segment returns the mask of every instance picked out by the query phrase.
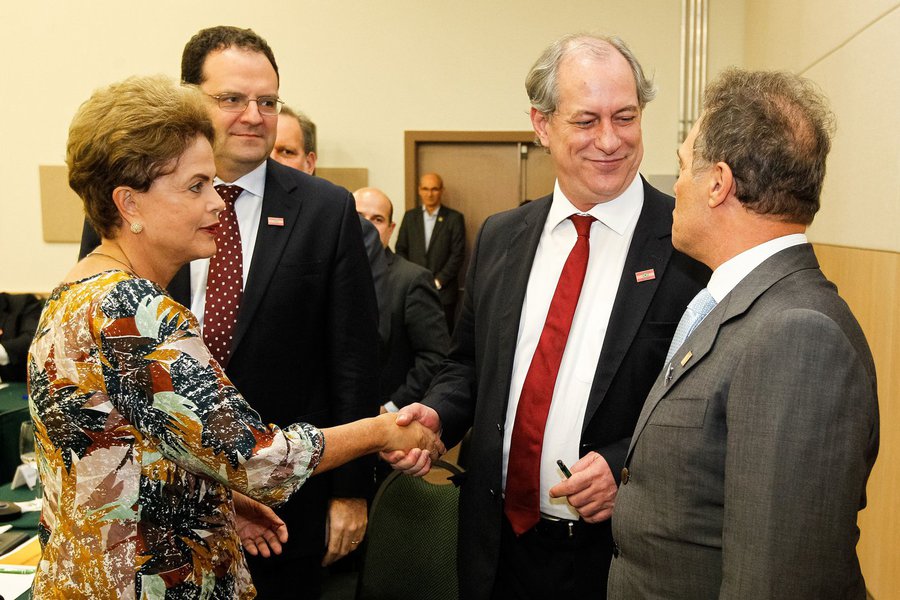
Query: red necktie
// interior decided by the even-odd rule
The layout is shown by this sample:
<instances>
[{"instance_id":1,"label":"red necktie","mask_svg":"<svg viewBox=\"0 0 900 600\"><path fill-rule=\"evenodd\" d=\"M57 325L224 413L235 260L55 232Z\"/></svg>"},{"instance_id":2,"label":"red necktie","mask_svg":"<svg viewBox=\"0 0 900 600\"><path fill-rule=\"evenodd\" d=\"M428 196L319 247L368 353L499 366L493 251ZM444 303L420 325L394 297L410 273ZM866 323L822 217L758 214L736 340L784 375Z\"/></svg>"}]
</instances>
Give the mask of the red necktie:
<instances>
[{"instance_id":1,"label":"red necktie","mask_svg":"<svg viewBox=\"0 0 900 600\"><path fill-rule=\"evenodd\" d=\"M590 216L574 215L570 217L577 231L576 242L565 263L547 314L546 320L520 394L509 451L504 509L515 533L519 535L531 529L540 520L540 470L542 446L546 422L561 361L584 280L589 256L589 243L590 227L595 218Z\"/></svg>"},{"instance_id":2,"label":"red necktie","mask_svg":"<svg viewBox=\"0 0 900 600\"><path fill-rule=\"evenodd\" d=\"M210 260L207 282L204 316L204 328L203 337L212 355L224 368L228 362L235 324L242 294L242 247L239 226L234 207L235 201L243 190L237 185L216 185L216 189L226 204L225 209L219 215L220 224L216 233L217 252Z\"/></svg>"}]
</instances>

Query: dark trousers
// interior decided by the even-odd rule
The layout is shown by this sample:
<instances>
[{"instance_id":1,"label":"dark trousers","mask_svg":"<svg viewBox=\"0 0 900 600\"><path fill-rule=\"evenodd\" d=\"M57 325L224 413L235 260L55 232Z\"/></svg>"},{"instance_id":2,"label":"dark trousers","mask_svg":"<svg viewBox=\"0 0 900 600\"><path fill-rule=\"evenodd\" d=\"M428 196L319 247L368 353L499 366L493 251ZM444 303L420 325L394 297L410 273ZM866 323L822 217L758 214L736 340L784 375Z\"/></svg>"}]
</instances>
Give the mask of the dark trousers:
<instances>
[{"instance_id":1,"label":"dark trousers","mask_svg":"<svg viewBox=\"0 0 900 600\"><path fill-rule=\"evenodd\" d=\"M323 570L321 563L322 557L293 554L289 551L290 541L283 546L283 554L267 558L247 556L247 560L259 600L317 600L321 599Z\"/></svg>"},{"instance_id":2,"label":"dark trousers","mask_svg":"<svg viewBox=\"0 0 900 600\"><path fill-rule=\"evenodd\" d=\"M504 517L498 571L492 596L493 600L548 600L602 600L606 598L608 574L612 552L612 545L609 521L592 525L580 521L575 522L570 533L567 523L542 521L533 529L517 537Z\"/></svg>"},{"instance_id":3,"label":"dark trousers","mask_svg":"<svg viewBox=\"0 0 900 600\"><path fill-rule=\"evenodd\" d=\"M456 316L457 303L456 302L442 305L445 314L445 318L447 323L448 329L448 333L452 336L453 331L454 331Z\"/></svg>"}]
</instances>

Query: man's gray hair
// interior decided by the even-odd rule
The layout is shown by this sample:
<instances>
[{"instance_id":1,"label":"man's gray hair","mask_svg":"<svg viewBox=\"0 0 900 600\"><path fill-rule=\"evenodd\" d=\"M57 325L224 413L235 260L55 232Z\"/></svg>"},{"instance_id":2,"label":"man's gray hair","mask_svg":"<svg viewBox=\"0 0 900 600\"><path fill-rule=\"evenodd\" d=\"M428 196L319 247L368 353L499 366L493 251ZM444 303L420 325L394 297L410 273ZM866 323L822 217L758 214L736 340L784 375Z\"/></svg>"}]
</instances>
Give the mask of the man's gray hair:
<instances>
[{"instance_id":1,"label":"man's gray hair","mask_svg":"<svg viewBox=\"0 0 900 600\"><path fill-rule=\"evenodd\" d=\"M643 69L635 56L623 40L615 36L583 34L569 34L557 40L547 48L534 64L526 77L525 85L532 107L544 114L550 115L556 112L559 98L558 79L559 66L563 59L577 51L588 50L600 57L609 56L610 46L621 54L627 61L632 71L636 84L638 101L641 109L654 99L657 91L652 79L645 76Z\"/></svg>"},{"instance_id":2,"label":"man's gray hair","mask_svg":"<svg viewBox=\"0 0 900 600\"><path fill-rule=\"evenodd\" d=\"M821 192L834 129L834 117L823 94L813 82L791 73L772 71L748 71L731 67L723 73L705 90L704 107L693 148L693 172L697 173L720 161L728 165L734 175L737 197L746 208L758 214L766 214L788 223L810 224L819 208Z\"/></svg>"}]
</instances>

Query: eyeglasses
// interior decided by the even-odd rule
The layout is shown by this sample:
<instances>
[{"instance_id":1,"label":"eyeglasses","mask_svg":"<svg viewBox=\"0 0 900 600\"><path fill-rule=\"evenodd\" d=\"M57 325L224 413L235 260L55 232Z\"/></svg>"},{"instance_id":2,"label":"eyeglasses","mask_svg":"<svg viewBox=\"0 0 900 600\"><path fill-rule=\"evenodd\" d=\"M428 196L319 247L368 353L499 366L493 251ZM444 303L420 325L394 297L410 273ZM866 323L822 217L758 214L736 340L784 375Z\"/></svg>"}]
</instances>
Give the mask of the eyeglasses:
<instances>
[{"instance_id":1,"label":"eyeglasses","mask_svg":"<svg viewBox=\"0 0 900 600\"><path fill-rule=\"evenodd\" d=\"M258 110L260 114L270 116L279 114L283 105L283 101L276 96L266 96L255 98L250 98L244 94L232 93L223 93L218 95L206 94L206 95L216 100L219 108L224 111L240 113L246 110L250 102L256 102Z\"/></svg>"}]
</instances>

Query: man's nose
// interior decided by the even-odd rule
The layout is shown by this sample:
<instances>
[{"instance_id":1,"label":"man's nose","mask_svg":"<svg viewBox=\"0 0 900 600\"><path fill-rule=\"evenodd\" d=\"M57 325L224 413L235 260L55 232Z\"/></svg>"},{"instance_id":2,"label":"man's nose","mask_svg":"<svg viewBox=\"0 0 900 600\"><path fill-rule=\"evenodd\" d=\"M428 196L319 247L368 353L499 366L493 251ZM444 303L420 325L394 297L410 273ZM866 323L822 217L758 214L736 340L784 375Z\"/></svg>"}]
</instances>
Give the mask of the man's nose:
<instances>
[{"instance_id":1,"label":"man's nose","mask_svg":"<svg viewBox=\"0 0 900 600\"><path fill-rule=\"evenodd\" d=\"M613 124L600 123L594 139L595 146L607 154L612 154L617 150L620 144L620 138Z\"/></svg>"}]
</instances>

